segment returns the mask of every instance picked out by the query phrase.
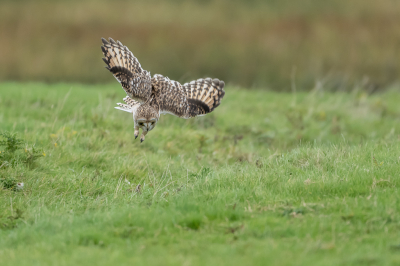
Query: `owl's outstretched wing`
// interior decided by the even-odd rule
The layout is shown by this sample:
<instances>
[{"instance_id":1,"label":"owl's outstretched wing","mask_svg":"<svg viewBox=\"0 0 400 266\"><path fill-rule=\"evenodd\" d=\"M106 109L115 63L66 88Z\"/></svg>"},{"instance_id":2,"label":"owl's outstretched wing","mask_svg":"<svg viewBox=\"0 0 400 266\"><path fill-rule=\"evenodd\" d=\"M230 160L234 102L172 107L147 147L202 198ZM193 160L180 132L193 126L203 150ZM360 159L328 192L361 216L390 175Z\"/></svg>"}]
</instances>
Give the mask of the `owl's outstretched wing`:
<instances>
[{"instance_id":1,"label":"owl's outstretched wing","mask_svg":"<svg viewBox=\"0 0 400 266\"><path fill-rule=\"evenodd\" d=\"M201 116L211 112L217 107L219 106L221 99L225 96L224 86L224 82L217 79L213 80L209 78L205 79L199 79L182 85L178 82L170 80L168 78L161 75L154 75L152 79L152 84L156 99L160 107L160 112L172 114L182 118L189 118L197 116Z\"/></svg>"},{"instance_id":2,"label":"owl's outstretched wing","mask_svg":"<svg viewBox=\"0 0 400 266\"><path fill-rule=\"evenodd\" d=\"M149 71L143 70L139 62L129 49L120 42L119 41L115 42L112 38L109 38L109 42L103 38L102 39L103 44L101 48L104 55L103 61L108 65L106 67L114 76L118 80L129 97L141 103L149 99L152 90L151 85L151 77Z\"/></svg>"}]
</instances>

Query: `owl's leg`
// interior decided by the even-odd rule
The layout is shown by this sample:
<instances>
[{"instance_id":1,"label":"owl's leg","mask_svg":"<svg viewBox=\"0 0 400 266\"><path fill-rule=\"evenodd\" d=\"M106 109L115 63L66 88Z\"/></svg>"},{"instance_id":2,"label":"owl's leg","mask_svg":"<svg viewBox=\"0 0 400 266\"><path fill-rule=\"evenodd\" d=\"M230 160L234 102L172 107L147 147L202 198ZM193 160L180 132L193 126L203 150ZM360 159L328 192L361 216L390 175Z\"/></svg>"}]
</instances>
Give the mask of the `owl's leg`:
<instances>
[{"instance_id":1,"label":"owl's leg","mask_svg":"<svg viewBox=\"0 0 400 266\"><path fill-rule=\"evenodd\" d=\"M136 126L134 128L134 133L135 139L138 137L139 133L139 128L140 127Z\"/></svg>"},{"instance_id":2,"label":"owl's leg","mask_svg":"<svg viewBox=\"0 0 400 266\"><path fill-rule=\"evenodd\" d=\"M142 131L142 134L140 139L142 143L145 139L145 135L149 132L147 131Z\"/></svg>"}]
</instances>

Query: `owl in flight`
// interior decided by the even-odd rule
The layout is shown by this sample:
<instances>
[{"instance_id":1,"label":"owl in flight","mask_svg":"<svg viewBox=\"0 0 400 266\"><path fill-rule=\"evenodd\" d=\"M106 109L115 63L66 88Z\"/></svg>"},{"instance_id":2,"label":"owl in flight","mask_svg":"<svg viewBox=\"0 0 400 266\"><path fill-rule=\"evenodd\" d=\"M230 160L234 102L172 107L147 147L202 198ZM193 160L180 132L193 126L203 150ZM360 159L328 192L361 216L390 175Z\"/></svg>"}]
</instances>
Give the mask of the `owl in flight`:
<instances>
[{"instance_id":1,"label":"owl in flight","mask_svg":"<svg viewBox=\"0 0 400 266\"><path fill-rule=\"evenodd\" d=\"M129 49L118 41L116 43L111 37L108 41L102 38L103 45L101 47L104 56L103 61L107 64L106 68L110 71L122 86L128 96L123 99L126 104L116 103L120 106L114 108L134 114L133 115L135 140L139 134L139 129L142 129L141 142L143 142L147 133L155 127L161 114L171 114L185 119L198 116L202 116L213 111L219 105L225 93L223 89L225 84L222 80L208 78L195 80L182 85L178 82L158 74L151 77L149 71L143 70L139 62Z\"/></svg>"}]
</instances>

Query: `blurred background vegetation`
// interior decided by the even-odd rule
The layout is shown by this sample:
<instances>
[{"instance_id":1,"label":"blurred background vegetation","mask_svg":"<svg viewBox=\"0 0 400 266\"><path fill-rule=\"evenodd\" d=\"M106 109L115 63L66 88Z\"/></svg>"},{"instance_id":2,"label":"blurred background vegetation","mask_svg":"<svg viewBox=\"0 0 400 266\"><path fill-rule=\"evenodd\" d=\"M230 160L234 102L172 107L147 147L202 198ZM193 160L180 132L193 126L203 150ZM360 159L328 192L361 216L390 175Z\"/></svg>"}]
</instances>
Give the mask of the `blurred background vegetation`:
<instances>
[{"instance_id":1,"label":"blurred background vegetation","mask_svg":"<svg viewBox=\"0 0 400 266\"><path fill-rule=\"evenodd\" d=\"M274 0L164 1L158 0L136 1L47 1L1 0L0 5L0 81L12 80L23 81L31 80L93 83L114 82L113 78L103 67L100 37L111 37L122 42L137 56L143 67L153 74L159 73L182 82L206 76L217 77L224 80L229 84L252 88L263 88L286 91L293 89L293 83L301 90L311 90L319 80L325 87L334 90L343 90L354 87L354 83L363 84L367 89L375 91L397 81L400 73L400 0L324 0Z\"/></svg>"}]
</instances>

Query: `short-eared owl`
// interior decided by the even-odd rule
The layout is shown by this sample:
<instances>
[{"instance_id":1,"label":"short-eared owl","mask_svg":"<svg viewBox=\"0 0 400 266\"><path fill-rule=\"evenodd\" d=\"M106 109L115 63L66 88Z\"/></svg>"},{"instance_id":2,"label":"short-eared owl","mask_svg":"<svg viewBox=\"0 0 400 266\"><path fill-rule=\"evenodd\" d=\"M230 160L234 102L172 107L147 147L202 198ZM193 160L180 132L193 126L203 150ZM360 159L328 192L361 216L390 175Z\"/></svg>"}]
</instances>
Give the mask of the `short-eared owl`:
<instances>
[{"instance_id":1,"label":"short-eared owl","mask_svg":"<svg viewBox=\"0 0 400 266\"><path fill-rule=\"evenodd\" d=\"M132 113L134 121L134 134L136 139L139 134L139 128L142 128L141 142L144 141L146 134L155 127L161 114L171 114L183 118L189 118L204 115L211 112L218 106L225 93L224 88L224 82L217 79L205 78L207 79L199 79L182 85L178 82L158 74L151 77L149 71L143 70L139 62L129 49L118 41L116 42L109 37L109 41L102 38L103 45L101 46L104 56L103 61L107 64L106 68L110 71L122 86L128 96L123 99L126 104L116 103L120 106L114 108L124 111Z\"/></svg>"}]
</instances>

